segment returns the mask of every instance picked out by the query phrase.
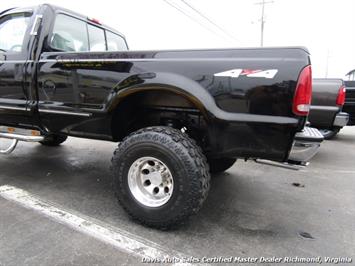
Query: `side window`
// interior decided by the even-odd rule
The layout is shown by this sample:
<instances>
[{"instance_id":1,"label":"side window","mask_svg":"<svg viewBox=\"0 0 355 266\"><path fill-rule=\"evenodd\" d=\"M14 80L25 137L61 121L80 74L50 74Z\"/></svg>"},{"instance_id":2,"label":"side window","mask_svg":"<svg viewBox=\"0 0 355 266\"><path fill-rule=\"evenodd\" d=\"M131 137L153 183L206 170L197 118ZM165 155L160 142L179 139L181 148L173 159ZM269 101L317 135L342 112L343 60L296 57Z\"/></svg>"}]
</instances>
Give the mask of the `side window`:
<instances>
[{"instance_id":1,"label":"side window","mask_svg":"<svg viewBox=\"0 0 355 266\"><path fill-rule=\"evenodd\" d=\"M56 17L54 26L50 42L51 47L59 50L68 52L73 51L75 52L88 51L88 38L87 31L86 22L80 20L67 15L62 14L58 14Z\"/></svg>"},{"instance_id":2,"label":"side window","mask_svg":"<svg viewBox=\"0 0 355 266\"><path fill-rule=\"evenodd\" d=\"M109 31L106 31L107 45L107 50L110 51L127 51L128 49L125 40L120 36Z\"/></svg>"},{"instance_id":3,"label":"side window","mask_svg":"<svg viewBox=\"0 0 355 266\"><path fill-rule=\"evenodd\" d=\"M4 16L0 20L0 51L6 52L8 51L17 52L21 52L23 47L23 43L26 31L32 14L30 13L15 13L17 14L12 14Z\"/></svg>"},{"instance_id":4,"label":"side window","mask_svg":"<svg viewBox=\"0 0 355 266\"><path fill-rule=\"evenodd\" d=\"M90 45L90 51L106 51L106 47L105 34L103 29L88 24L89 41Z\"/></svg>"}]
</instances>

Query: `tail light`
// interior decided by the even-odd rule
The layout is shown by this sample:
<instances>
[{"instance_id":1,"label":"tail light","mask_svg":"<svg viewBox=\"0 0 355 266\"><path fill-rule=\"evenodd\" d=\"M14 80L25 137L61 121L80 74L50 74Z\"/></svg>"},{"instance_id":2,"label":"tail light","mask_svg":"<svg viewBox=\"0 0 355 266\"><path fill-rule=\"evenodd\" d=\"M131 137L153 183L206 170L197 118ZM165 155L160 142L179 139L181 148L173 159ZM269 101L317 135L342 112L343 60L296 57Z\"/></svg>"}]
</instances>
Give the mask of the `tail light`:
<instances>
[{"instance_id":1,"label":"tail light","mask_svg":"<svg viewBox=\"0 0 355 266\"><path fill-rule=\"evenodd\" d=\"M341 86L338 92L338 95L336 100L336 104L339 106L343 106L345 102L346 90L345 86Z\"/></svg>"},{"instance_id":2,"label":"tail light","mask_svg":"<svg viewBox=\"0 0 355 266\"><path fill-rule=\"evenodd\" d=\"M307 116L309 112L310 108L311 99L312 93L312 73L311 66L309 65L302 70L299 77L293 101L293 113L300 116Z\"/></svg>"}]
</instances>

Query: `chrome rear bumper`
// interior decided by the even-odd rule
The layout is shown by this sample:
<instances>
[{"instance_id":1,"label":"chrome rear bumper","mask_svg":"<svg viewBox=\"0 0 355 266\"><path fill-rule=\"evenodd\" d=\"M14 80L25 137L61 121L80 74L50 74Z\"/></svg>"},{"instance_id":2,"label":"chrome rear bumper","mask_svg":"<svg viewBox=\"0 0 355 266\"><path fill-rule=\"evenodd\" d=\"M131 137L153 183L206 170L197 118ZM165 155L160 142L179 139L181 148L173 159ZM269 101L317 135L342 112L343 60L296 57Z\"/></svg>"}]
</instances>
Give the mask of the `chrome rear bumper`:
<instances>
[{"instance_id":1,"label":"chrome rear bumper","mask_svg":"<svg viewBox=\"0 0 355 266\"><path fill-rule=\"evenodd\" d=\"M303 131L296 134L294 143L289 155L288 163L293 164L306 165L311 159L318 151L320 144L324 139L322 135L318 130L319 129L309 127L305 127Z\"/></svg>"},{"instance_id":2,"label":"chrome rear bumper","mask_svg":"<svg viewBox=\"0 0 355 266\"><path fill-rule=\"evenodd\" d=\"M320 143L308 143L298 142L296 141L293 146L289 156L289 162L296 162L302 165L304 165L308 163L313 156L317 153L320 146Z\"/></svg>"},{"instance_id":3,"label":"chrome rear bumper","mask_svg":"<svg viewBox=\"0 0 355 266\"><path fill-rule=\"evenodd\" d=\"M262 159L255 159L256 163L269 165L279 167L295 170L299 170L302 169L309 164L309 162L313 156L317 153L321 143L324 139L322 134L315 128L308 127L306 126L303 131L296 134L294 143L289 155L288 160L284 162L279 162Z\"/></svg>"},{"instance_id":4,"label":"chrome rear bumper","mask_svg":"<svg viewBox=\"0 0 355 266\"><path fill-rule=\"evenodd\" d=\"M334 120L333 125L334 126L338 127L342 127L346 126L349 120L349 114L344 112L341 112L337 114Z\"/></svg>"}]
</instances>

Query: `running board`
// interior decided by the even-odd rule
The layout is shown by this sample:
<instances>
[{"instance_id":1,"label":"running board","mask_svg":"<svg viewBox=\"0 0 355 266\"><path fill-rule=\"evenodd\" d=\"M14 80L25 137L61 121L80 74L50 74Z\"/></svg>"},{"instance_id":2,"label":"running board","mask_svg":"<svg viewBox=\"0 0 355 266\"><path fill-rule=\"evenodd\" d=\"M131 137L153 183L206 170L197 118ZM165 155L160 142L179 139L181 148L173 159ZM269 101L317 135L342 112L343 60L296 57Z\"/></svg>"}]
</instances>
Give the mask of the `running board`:
<instances>
[{"instance_id":1,"label":"running board","mask_svg":"<svg viewBox=\"0 0 355 266\"><path fill-rule=\"evenodd\" d=\"M4 138L11 139L13 140L11 144L5 149L0 149L0 154L8 154L10 153L16 148L18 141L32 142L36 142L43 141L45 136L41 136L41 132L37 130L27 129L17 128L4 126L0 126L0 138Z\"/></svg>"},{"instance_id":2,"label":"running board","mask_svg":"<svg viewBox=\"0 0 355 266\"><path fill-rule=\"evenodd\" d=\"M37 130L28 129L16 128L14 127L0 126L0 137L10 139L14 139L19 141L34 142L38 142L44 140L44 136L41 136L41 132Z\"/></svg>"}]
</instances>

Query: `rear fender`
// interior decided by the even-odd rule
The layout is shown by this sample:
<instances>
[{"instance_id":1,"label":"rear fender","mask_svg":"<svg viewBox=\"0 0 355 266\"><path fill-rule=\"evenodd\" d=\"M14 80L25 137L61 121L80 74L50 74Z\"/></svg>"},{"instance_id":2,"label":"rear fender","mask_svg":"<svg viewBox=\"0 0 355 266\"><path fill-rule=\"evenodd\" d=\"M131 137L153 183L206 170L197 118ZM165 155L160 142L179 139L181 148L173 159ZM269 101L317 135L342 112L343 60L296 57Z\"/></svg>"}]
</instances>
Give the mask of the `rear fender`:
<instances>
[{"instance_id":1,"label":"rear fender","mask_svg":"<svg viewBox=\"0 0 355 266\"><path fill-rule=\"evenodd\" d=\"M199 109L205 118L209 119L213 117L214 109L218 108L216 105L214 100L202 86L196 82L181 75L169 73L145 73L131 76L116 85L113 91L111 99L109 99L107 104L108 108L107 109L109 113L115 110L124 99L134 94L145 91L159 90L160 91L169 91L177 94L183 97L193 104L198 109Z\"/></svg>"}]
</instances>

